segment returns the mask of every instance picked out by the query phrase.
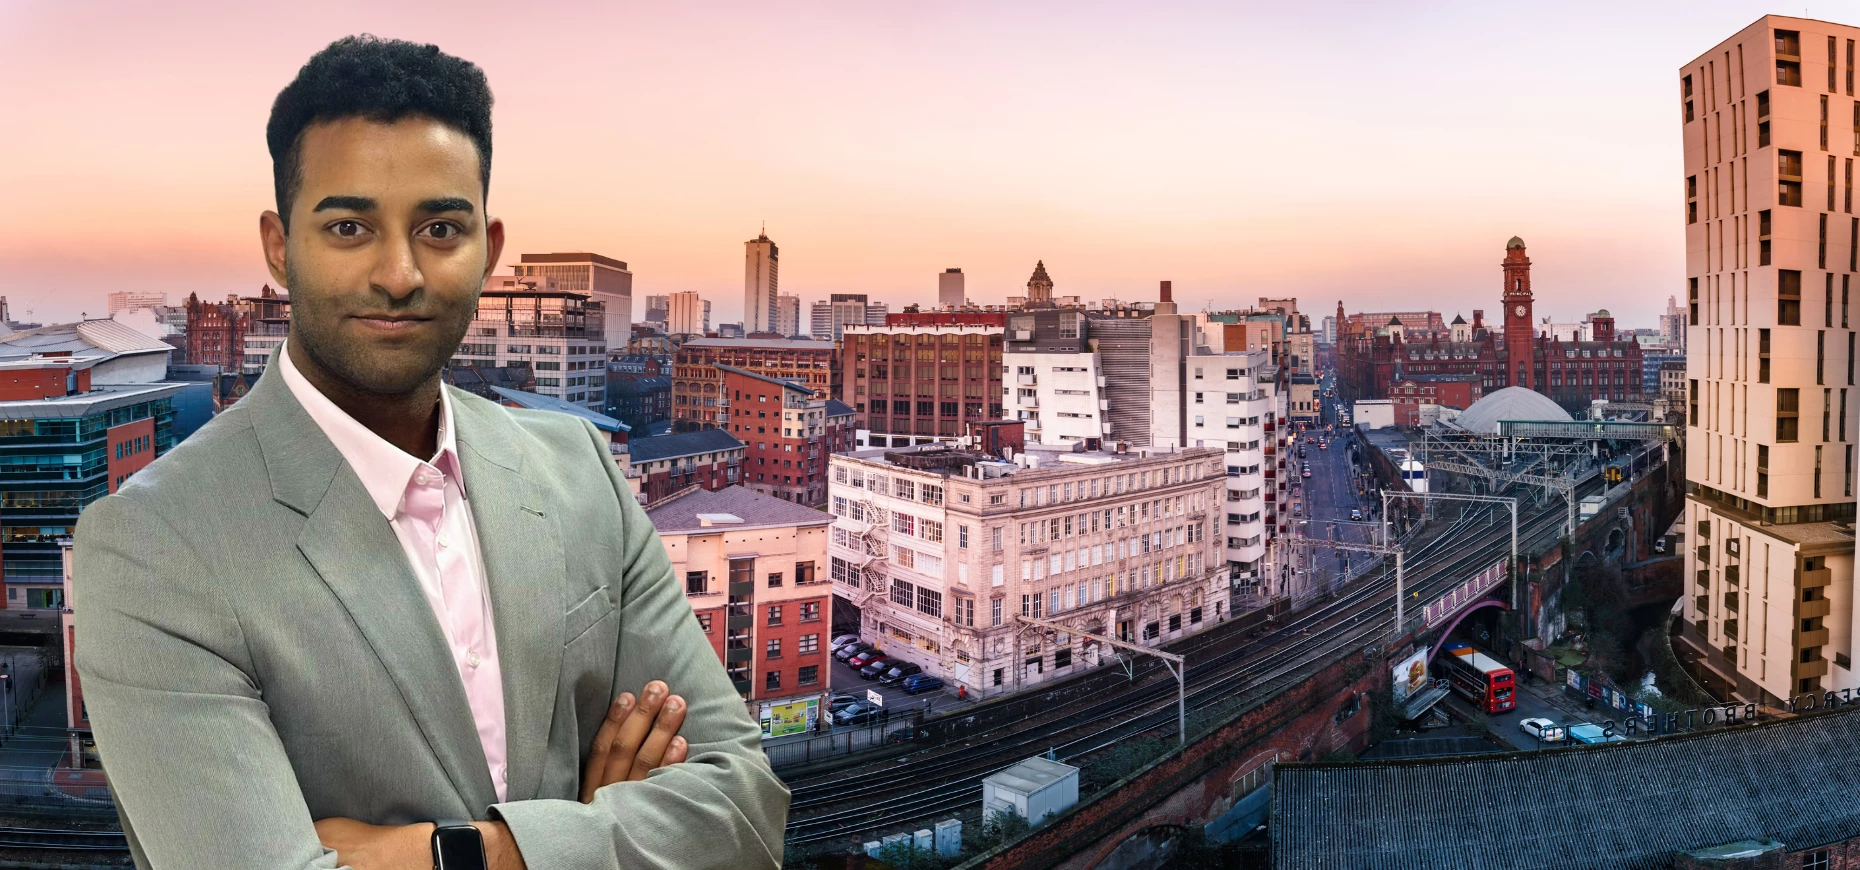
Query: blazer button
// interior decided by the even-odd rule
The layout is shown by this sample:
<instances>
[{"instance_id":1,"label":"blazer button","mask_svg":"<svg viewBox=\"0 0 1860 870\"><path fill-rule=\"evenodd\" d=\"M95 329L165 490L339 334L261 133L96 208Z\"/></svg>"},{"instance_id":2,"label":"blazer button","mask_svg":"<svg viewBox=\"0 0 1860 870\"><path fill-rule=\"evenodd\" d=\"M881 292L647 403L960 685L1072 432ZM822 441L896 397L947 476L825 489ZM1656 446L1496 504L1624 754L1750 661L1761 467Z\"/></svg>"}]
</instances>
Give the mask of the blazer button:
<instances>
[{"instance_id":1,"label":"blazer button","mask_svg":"<svg viewBox=\"0 0 1860 870\"><path fill-rule=\"evenodd\" d=\"M476 668L480 663L480 658L477 652L474 651L469 653L467 661L470 667Z\"/></svg>"}]
</instances>

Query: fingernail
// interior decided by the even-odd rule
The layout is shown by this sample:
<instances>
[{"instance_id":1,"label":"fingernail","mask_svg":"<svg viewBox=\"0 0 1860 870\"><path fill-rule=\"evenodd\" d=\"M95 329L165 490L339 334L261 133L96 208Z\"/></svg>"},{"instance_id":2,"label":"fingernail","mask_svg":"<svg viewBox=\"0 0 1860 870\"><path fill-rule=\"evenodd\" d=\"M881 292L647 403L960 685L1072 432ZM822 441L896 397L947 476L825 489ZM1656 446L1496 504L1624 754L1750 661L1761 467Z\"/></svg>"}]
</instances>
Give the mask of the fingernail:
<instances>
[{"instance_id":1,"label":"fingernail","mask_svg":"<svg viewBox=\"0 0 1860 870\"><path fill-rule=\"evenodd\" d=\"M681 737L674 737L672 742L673 746L682 749L686 743L685 739Z\"/></svg>"},{"instance_id":2,"label":"fingernail","mask_svg":"<svg viewBox=\"0 0 1860 870\"><path fill-rule=\"evenodd\" d=\"M682 699L675 697L666 702L667 709L674 710L679 710L682 706Z\"/></svg>"}]
</instances>

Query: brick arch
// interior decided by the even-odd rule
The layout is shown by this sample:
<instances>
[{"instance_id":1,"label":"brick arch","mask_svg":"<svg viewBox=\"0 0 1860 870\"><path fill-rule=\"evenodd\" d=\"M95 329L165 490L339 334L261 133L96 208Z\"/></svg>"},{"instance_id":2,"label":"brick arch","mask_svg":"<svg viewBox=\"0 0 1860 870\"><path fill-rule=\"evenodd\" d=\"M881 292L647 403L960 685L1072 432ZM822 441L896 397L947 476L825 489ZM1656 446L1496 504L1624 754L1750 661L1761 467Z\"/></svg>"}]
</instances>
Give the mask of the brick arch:
<instances>
[{"instance_id":1,"label":"brick arch","mask_svg":"<svg viewBox=\"0 0 1860 870\"><path fill-rule=\"evenodd\" d=\"M1192 826L1195 821L1192 817L1182 814L1148 814L1124 826L1103 846L1094 853L1086 867L1096 869L1118 848L1131 838L1146 831L1159 828L1177 828L1185 830Z\"/></svg>"},{"instance_id":2,"label":"brick arch","mask_svg":"<svg viewBox=\"0 0 1860 870\"><path fill-rule=\"evenodd\" d=\"M1452 632L1466 617L1479 610L1494 607L1502 609L1510 609L1506 602L1489 598L1478 602L1464 610L1442 629L1439 637L1432 646L1428 655L1428 662L1431 663Z\"/></svg>"}]
</instances>

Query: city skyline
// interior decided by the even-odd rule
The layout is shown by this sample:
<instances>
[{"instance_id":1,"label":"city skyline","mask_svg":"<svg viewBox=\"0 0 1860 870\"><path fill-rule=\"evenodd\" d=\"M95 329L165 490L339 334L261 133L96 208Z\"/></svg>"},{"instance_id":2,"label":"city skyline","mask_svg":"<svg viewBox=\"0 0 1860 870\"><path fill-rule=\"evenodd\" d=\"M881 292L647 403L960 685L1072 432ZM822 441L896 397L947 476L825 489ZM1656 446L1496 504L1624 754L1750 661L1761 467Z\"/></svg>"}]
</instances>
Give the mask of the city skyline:
<instances>
[{"instance_id":1,"label":"city skyline","mask_svg":"<svg viewBox=\"0 0 1860 870\"><path fill-rule=\"evenodd\" d=\"M821 4L771 19L662 8L619 13L564 4L524 22L465 16L450 22L342 5L293 12L201 3L165 14L122 6L109 33L97 32L82 9L0 2L0 74L46 83L0 96L10 117L36 119L0 144L0 180L19 206L0 219L0 284L19 317L49 322L101 315L112 290L245 295L267 280L253 229L271 194L262 130L271 100L305 57L339 36L361 32L433 42L484 67L498 97L492 209L511 229L502 275L522 252L592 250L630 262L644 294L691 290L718 302L717 322L741 320L737 250L763 223L791 256L784 290L808 301L858 291L898 308L931 295L944 268L961 263L972 300L988 305L1019 293L1035 260L1046 260L1061 295L1146 299L1158 279L1173 279L1183 310L1231 307L1261 295L1294 295L1375 310L1422 292L1448 315L1484 304L1499 276L1490 249L1512 234L1532 239L1540 283L1561 322L1607 306L1628 326L1650 325L1683 280L1683 239L1669 220L1684 204L1669 182L1680 162L1672 127L1675 67L1717 37L1771 10L1742 2L1672 10L1607 8L1611 28L1589 27L1594 16L1467 8L1234 10L1188 4L1134 14L1108 6L908 11ZM557 135L548 117L589 100L609 107L573 139ZM546 37L553 48L547 65L510 46ZM622 60L596 49L621 28L631 35ZM1234 34L1257 34L1252 50L1233 51ZM565 32L550 23L571 14L586 25ZM1320 63L1307 48L1331 44Z\"/></svg>"}]
</instances>

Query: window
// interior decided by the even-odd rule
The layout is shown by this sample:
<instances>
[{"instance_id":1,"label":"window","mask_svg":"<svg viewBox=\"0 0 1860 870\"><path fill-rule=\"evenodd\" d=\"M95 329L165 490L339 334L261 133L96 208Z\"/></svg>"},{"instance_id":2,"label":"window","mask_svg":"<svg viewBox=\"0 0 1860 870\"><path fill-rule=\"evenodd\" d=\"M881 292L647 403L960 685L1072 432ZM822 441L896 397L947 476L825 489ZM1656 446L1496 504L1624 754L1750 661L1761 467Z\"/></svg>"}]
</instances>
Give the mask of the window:
<instances>
[{"instance_id":1,"label":"window","mask_svg":"<svg viewBox=\"0 0 1860 870\"><path fill-rule=\"evenodd\" d=\"M999 627L1002 623L1002 599L996 598L991 600L991 605L990 609L991 617L991 626Z\"/></svg>"},{"instance_id":2,"label":"window","mask_svg":"<svg viewBox=\"0 0 1860 870\"><path fill-rule=\"evenodd\" d=\"M687 595L707 593L707 571L688 571L686 578Z\"/></svg>"},{"instance_id":3,"label":"window","mask_svg":"<svg viewBox=\"0 0 1860 870\"><path fill-rule=\"evenodd\" d=\"M707 634L711 632L712 628L712 615L701 613L696 615L697 620L703 632Z\"/></svg>"},{"instance_id":4,"label":"window","mask_svg":"<svg viewBox=\"0 0 1860 870\"><path fill-rule=\"evenodd\" d=\"M772 605L768 607L767 616L767 626L779 626L783 624L782 613L783 605Z\"/></svg>"},{"instance_id":5,"label":"window","mask_svg":"<svg viewBox=\"0 0 1860 870\"><path fill-rule=\"evenodd\" d=\"M753 582L754 559L731 559L729 566L729 581L732 585L737 584L748 584Z\"/></svg>"},{"instance_id":6,"label":"window","mask_svg":"<svg viewBox=\"0 0 1860 870\"><path fill-rule=\"evenodd\" d=\"M819 665L807 665L799 667L798 672L797 685L803 686L816 685L819 681L818 677L819 669Z\"/></svg>"},{"instance_id":7,"label":"window","mask_svg":"<svg viewBox=\"0 0 1860 870\"><path fill-rule=\"evenodd\" d=\"M799 605L799 617L801 622L807 622L818 621L820 618L820 602L804 602Z\"/></svg>"},{"instance_id":8,"label":"window","mask_svg":"<svg viewBox=\"0 0 1860 870\"><path fill-rule=\"evenodd\" d=\"M1776 393L1776 429L1775 440L1780 443L1785 442L1794 442L1798 440L1798 429L1797 425L1799 396L1799 388L1777 388Z\"/></svg>"},{"instance_id":9,"label":"window","mask_svg":"<svg viewBox=\"0 0 1860 870\"><path fill-rule=\"evenodd\" d=\"M1803 854L1802 870L1831 870L1831 854L1829 849L1821 849Z\"/></svg>"},{"instance_id":10,"label":"window","mask_svg":"<svg viewBox=\"0 0 1860 870\"><path fill-rule=\"evenodd\" d=\"M1797 270L1778 269L1778 310L1777 319L1778 325L1791 326L1801 326L1801 272Z\"/></svg>"},{"instance_id":11,"label":"window","mask_svg":"<svg viewBox=\"0 0 1860 870\"><path fill-rule=\"evenodd\" d=\"M783 576L782 572L772 572L767 575L767 586L770 588L781 587L783 584Z\"/></svg>"},{"instance_id":12,"label":"window","mask_svg":"<svg viewBox=\"0 0 1860 870\"><path fill-rule=\"evenodd\" d=\"M766 673L765 682L765 688L769 691L778 691L781 687L781 673L778 671L771 671Z\"/></svg>"},{"instance_id":13,"label":"window","mask_svg":"<svg viewBox=\"0 0 1860 870\"><path fill-rule=\"evenodd\" d=\"M817 575L813 561L795 563L795 585L807 585L817 582Z\"/></svg>"},{"instance_id":14,"label":"window","mask_svg":"<svg viewBox=\"0 0 1860 870\"><path fill-rule=\"evenodd\" d=\"M1802 207L1802 152L1789 150L1778 150L1778 174L1779 180L1778 205Z\"/></svg>"},{"instance_id":15,"label":"window","mask_svg":"<svg viewBox=\"0 0 1860 870\"><path fill-rule=\"evenodd\" d=\"M767 640L765 658L768 659L779 659L782 657L781 648L781 640L777 638Z\"/></svg>"},{"instance_id":16,"label":"window","mask_svg":"<svg viewBox=\"0 0 1860 870\"><path fill-rule=\"evenodd\" d=\"M969 545L968 543L969 535L967 526L958 524L958 549L967 549Z\"/></svg>"}]
</instances>

